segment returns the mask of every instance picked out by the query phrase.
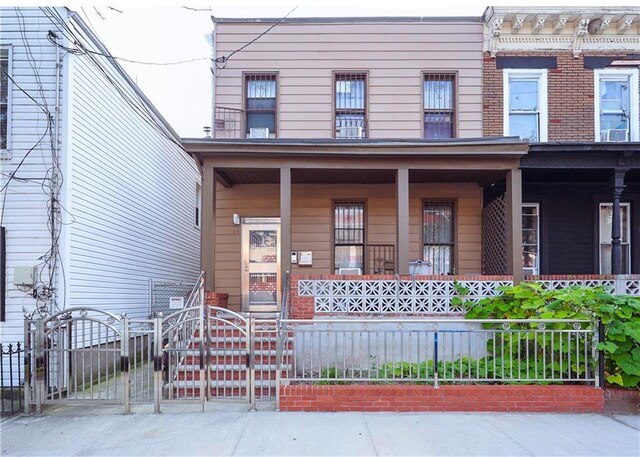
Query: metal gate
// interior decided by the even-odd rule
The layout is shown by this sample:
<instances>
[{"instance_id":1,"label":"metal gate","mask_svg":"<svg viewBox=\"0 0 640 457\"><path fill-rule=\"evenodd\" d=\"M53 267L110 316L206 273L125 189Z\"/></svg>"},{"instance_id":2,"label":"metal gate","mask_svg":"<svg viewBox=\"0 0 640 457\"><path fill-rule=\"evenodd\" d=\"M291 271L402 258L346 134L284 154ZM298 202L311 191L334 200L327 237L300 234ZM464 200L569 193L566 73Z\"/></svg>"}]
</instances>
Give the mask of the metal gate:
<instances>
[{"instance_id":1,"label":"metal gate","mask_svg":"<svg viewBox=\"0 0 640 457\"><path fill-rule=\"evenodd\" d=\"M41 412L43 405L54 403L81 404L119 404L123 402L123 387L121 381L121 361L122 321L120 317L110 313L86 308L70 308L49 316L45 313L25 316L25 409L27 413L34 405L37 412Z\"/></svg>"}]
</instances>

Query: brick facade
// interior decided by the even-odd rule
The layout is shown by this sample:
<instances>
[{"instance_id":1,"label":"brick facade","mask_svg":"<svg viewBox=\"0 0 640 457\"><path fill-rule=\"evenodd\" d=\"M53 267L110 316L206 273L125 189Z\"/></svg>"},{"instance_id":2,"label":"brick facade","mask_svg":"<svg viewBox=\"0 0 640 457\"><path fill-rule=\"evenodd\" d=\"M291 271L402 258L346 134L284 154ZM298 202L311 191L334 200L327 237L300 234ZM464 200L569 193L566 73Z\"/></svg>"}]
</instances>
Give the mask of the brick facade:
<instances>
[{"instance_id":1,"label":"brick facade","mask_svg":"<svg viewBox=\"0 0 640 457\"><path fill-rule=\"evenodd\" d=\"M225 293L207 292L205 294L205 305L216 306L222 308L228 308L228 294Z\"/></svg>"},{"instance_id":2,"label":"brick facade","mask_svg":"<svg viewBox=\"0 0 640 457\"><path fill-rule=\"evenodd\" d=\"M557 69L548 69L548 141L578 141L591 142L595 141L594 97L594 69L584 69L584 56L625 56L626 54L585 53L574 59L572 52L550 51L548 52L518 52L500 53L501 56L537 57L548 56L557 56ZM488 52L483 55L483 115L484 119L483 132L484 136L503 136L503 69L496 69L496 61Z\"/></svg>"},{"instance_id":3,"label":"brick facade","mask_svg":"<svg viewBox=\"0 0 640 457\"><path fill-rule=\"evenodd\" d=\"M403 385L287 385L280 387L280 411L376 411L399 412L424 411L483 411L506 412L570 412L575 413L602 412L604 408L604 397L602 389L589 386L565 385L528 385L524 386L504 385L497 386L477 385L444 385L436 389L431 386Z\"/></svg>"}]
</instances>

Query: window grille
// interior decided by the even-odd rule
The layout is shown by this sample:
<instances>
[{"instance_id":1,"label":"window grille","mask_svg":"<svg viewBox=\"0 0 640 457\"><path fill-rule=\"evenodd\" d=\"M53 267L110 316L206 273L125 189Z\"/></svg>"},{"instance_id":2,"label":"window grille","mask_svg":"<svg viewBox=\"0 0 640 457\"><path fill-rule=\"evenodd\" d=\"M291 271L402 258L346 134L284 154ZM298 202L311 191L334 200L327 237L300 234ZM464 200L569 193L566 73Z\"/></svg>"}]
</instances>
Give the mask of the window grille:
<instances>
[{"instance_id":1,"label":"window grille","mask_svg":"<svg viewBox=\"0 0 640 457\"><path fill-rule=\"evenodd\" d=\"M364 263L365 229L365 203L362 201L336 201L334 204L334 269L335 274L339 274L341 268L354 268L363 271Z\"/></svg>"},{"instance_id":2,"label":"window grille","mask_svg":"<svg viewBox=\"0 0 640 457\"><path fill-rule=\"evenodd\" d=\"M424 202L423 213L423 260L427 262L430 266L432 274L440 275L451 274L455 274L454 255L455 242L454 237L455 224L454 215L454 202L450 201L430 201Z\"/></svg>"},{"instance_id":3,"label":"window grille","mask_svg":"<svg viewBox=\"0 0 640 457\"><path fill-rule=\"evenodd\" d=\"M424 77L423 99L424 115L424 138L429 139L447 139L455 137L455 76L450 74L425 74Z\"/></svg>"},{"instance_id":4,"label":"window grille","mask_svg":"<svg viewBox=\"0 0 640 457\"><path fill-rule=\"evenodd\" d=\"M245 132L248 138L276 138L276 132L277 83L275 74L253 74L245 76L245 86L246 94L245 109L246 113Z\"/></svg>"},{"instance_id":5,"label":"window grille","mask_svg":"<svg viewBox=\"0 0 640 457\"><path fill-rule=\"evenodd\" d=\"M366 130L367 124L366 74L335 74L335 130L334 134L336 138L351 139L366 138L367 134Z\"/></svg>"}]
</instances>

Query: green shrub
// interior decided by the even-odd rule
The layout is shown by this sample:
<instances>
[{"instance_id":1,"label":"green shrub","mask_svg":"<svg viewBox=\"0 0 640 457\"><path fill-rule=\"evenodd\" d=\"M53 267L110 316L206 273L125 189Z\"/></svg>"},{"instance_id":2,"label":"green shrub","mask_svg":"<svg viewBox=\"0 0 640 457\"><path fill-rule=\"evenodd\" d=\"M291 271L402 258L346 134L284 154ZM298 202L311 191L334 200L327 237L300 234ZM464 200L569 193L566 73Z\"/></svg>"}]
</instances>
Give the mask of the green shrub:
<instances>
[{"instance_id":1,"label":"green shrub","mask_svg":"<svg viewBox=\"0 0 640 457\"><path fill-rule=\"evenodd\" d=\"M502 295L483 299L477 304L464 300L465 290L458 286L456 289L466 310L466 318L471 319L600 319L605 328L605 339L596 347L605 352L605 365L606 379L609 383L627 387L640 387L640 299L635 297L610 294L604 287L580 287L576 286L557 290L546 290L538 283L523 283L515 286L500 288ZM556 328L563 328L563 324L556 324ZM570 351L566 345L564 350Z\"/></svg>"}]
</instances>

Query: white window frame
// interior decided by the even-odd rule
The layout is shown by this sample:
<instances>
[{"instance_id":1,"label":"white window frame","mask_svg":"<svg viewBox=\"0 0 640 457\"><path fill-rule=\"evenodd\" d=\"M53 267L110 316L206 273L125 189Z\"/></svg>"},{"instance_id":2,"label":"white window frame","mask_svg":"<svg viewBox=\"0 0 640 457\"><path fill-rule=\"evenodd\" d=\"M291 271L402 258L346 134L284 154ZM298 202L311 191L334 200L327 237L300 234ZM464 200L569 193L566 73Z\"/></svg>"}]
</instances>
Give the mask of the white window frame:
<instances>
[{"instance_id":1,"label":"white window frame","mask_svg":"<svg viewBox=\"0 0 640 457\"><path fill-rule=\"evenodd\" d=\"M536 212L536 244L537 248L536 261L533 272L524 274L540 275L540 256L541 252L540 239L540 203L523 203L521 208L530 207L535 207L537 211ZM524 240L523 242L523 256L524 254Z\"/></svg>"},{"instance_id":2,"label":"white window frame","mask_svg":"<svg viewBox=\"0 0 640 457\"><path fill-rule=\"evenodd\" d=\"M631 86L630 95L630 107L631 111L629 121L630 130L629 141L640 141L640 131L639 108L640 104L639 97L639 83L638 68L609 68L605 69L598 69L594 70L594 106L595 128L595 142L601 142L600 121L600 82L601 78L614 77L625 77L630 76L630 82Z\"/></svg>"},{"instance_id":3,"label":"white window frame","mask_svg":"<svg viewBox=\"0 0 640 457\"><path fill-rule=\"evenodd\" d=\"M632 244L631 220L632 216L631 211L631 203L627 202L621 202L619 207L626 207L627 220L626 223L626 231L628 239L627 242L621 244L628 244L629 248L627 259L627 272L631 272ZM597 246L599 273L602 274L602 258L601 247L602 243L601 222L601 212L603 207L612 207L613 203L601 202L598 206L598 239ZM623 233L622 226L623 221L621 219L621 233Z\"/></svg>"},{"instance_id":4,"label":"white window frame","mask_svg":"<svg viewBox=\"0 0 640 457\"><path fill-rule=\"evenodd\" d=\"M7 77L7 128L6 149L0 149L0 159L11 159L10 154L12 142L12 99L13 85ZM0 49L7 50L8 56L8 73L11 77L13 75L12 66L12 58L13 50L11 45L1 45Z\"/></svg>"},{"instance_id":5,"label":"white window frame","mask_svg":"<svg viewBox=\"0 0 640 457\"><path fill-rule=\"evenodd\" d=\"M533 78L538 79L539 94L539 135L538 142L544 142L548 141L548 75L547 69L503 69L503 131L505 136L509 136L509 111L510 87L509 82L513 79L518 79Z\"/></svg>"}]
</instances>

